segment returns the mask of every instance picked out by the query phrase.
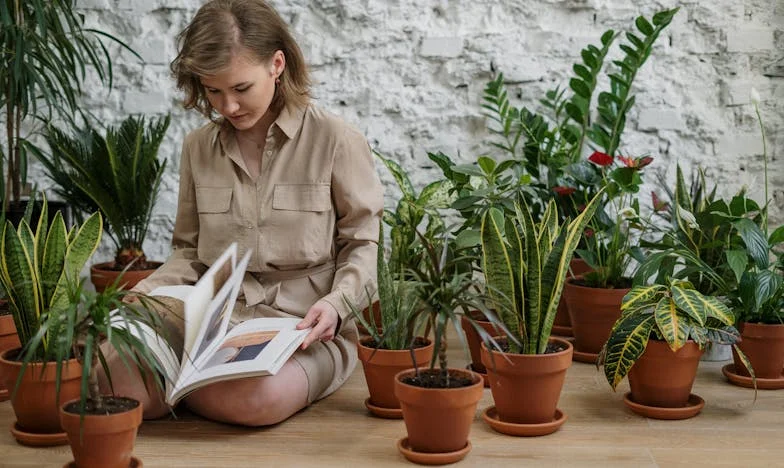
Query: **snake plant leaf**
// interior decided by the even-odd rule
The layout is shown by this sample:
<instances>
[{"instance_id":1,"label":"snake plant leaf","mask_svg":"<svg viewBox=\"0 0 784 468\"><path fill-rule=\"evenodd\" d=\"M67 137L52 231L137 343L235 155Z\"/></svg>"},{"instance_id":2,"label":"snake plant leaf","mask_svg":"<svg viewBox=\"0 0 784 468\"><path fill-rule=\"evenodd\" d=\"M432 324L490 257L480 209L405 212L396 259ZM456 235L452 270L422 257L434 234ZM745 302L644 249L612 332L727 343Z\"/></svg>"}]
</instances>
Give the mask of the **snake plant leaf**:
<instances>
[{"instance_id":1,"label":"snake plant leaf","mask_svg":"<svg viewBox=\"0 0 784 468\"><path fill-rule=\"evenodd\" d=\"M31 263L34 268L34 271L37 271L36 242L34 235L28 223L24 220L21 220L18 226L17 231L20 240L26 253L29 257Z\"/></svg>"},{"instance_id":2,"label":"snake plant leaf","mask_svg":"<svg viewBox=\"0 0 784 468\"><path fill-rule=\"evenodd\" d=\"M31 325L39 322L41 311L41 305L39 300L38 291L33 262L25 248L16 229L10 221L6 221L3 233L1 249L2 253L2 273L4 286L12 309L16 309L18 313L14 313L15 321L22 343L26 342L36 331Z\"/></svg>"},{"instance_id":3,"label":"snake plant leaf","mask_svg":"<svg viewBox=\"0 0 784 468\"><path fill-rule=\"evenodd\" d=\"M49 222L48 215L48 205L45 195L42 199L41 211L36 229L35 238L35 248L37 265L41 265L43 260L44 246L49 228L48 223ZM28 206L32 205L28 202Z\"/></svg>"},{"instance_id":4,"label":"snake plant leaf","mask_svg":"<svg viewBox=\"0 0 784 468\"><path fill-rule=\"evenodd\" d=\"M644 307L650 307L650 303L655 296L666 290L666 286L655 284L650 286L643 286L635 287L624 296L621 306L621 311L626 311L635 309L641 306Z\"/></svg>"},{"instance_id":5,"label":"snake plant leaf","mask_svg":"<svg viewBox=\"0 0 784 468\"><path fill-rule=\"evenodd\" d=\"M62 214L58 211L53 219L51 228L45 240L40 268L41 274L42 300L42 304L50 304L51 299L64 264L68 238L66 228Z\"/></svg>"},{"instance_id":6,"label":"snake plant leaf","mask_svg":"<svg viewBox=\"0 0 784 468\"><path fill-rule=\"evenodd\" d=\"M74 281L78 276L81 269L97 248L102 234L102 218L99 212L95 212L84 221L67 247L63 265L63 269L58 280L48 308L53 311L60 311L68 305L67 287L68 281Z\"/></svg>"},{"instance_id":7,"label":"snake plant leaf","mask_svg":"<svg viewBox=\"0 0 784 468\"><path fill-rule=\"evenodd\" d=\"M627 374L636 361L643 353L647 345L651 331L655 324L654 316L650 314L636 314L621 317L614 326L618 333L613 332L605 346L604 355L604 371L606 379L614 390Z\"/></svg>"},{"instance_id":8,"label":"snake plant leaf","mask_svg":"<svg viewBox=\"0 0 784 468\"><path fill-rule=\"evenodd\" d=\"M527 354L535 354L539 348L539 338L540 322L542 315L544 297L542 293L542 273L546 252L540 251L538 234L543 238L549 238L548 228L546 224L540 225L542 231L538 233L527 205L523 202L515 204L515 209L518 222L522 229L527 273L523 279L526 293L527 304L522 304L523 310L527 309L527 313L523 314L527 329L531 333L528 337L527 349L523 351ZM548 206L549 212L554 213L550 207L554 204L551 202Z\"/></svg>"},{"instance_id":9,"label":"snake plant leaf","mask_svg":"<svg viewBox=\"0 0 784 468\"><path fill-rule=\"evenodd\" d=\"M672 351L678 351L685 344L688 339L689 333L689 328L686 320L678 313L678 309L674 301L669 297L663 297L657 304L654 311L655 321L659 331L667 342Z\"/></svg>"}]
</instances>

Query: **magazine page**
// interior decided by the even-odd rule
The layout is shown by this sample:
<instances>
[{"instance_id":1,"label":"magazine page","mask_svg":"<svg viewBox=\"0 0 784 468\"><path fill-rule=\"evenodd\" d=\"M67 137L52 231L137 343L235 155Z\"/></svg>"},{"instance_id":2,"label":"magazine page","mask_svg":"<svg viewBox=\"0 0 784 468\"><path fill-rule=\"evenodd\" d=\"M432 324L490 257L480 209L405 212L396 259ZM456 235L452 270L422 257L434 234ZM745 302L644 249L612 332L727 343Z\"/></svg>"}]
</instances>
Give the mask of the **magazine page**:
<instances>
[{"instance_id":1,"label":"magazine page","mask_svg":"<svg viewBox=\"0 0 784 468\"><path fill-rule=\"evenodd\" d=\"M238 324L221 337L212 351L203 355L193 363L193 371L187 377L180 380L171 395L168 403L172 404L197 388L215 382L228 379L276 374L289 358L296 351L311 329L295 330L296 325L302 320L298 318L256 318Z\"/></svg>"}]
</instances>

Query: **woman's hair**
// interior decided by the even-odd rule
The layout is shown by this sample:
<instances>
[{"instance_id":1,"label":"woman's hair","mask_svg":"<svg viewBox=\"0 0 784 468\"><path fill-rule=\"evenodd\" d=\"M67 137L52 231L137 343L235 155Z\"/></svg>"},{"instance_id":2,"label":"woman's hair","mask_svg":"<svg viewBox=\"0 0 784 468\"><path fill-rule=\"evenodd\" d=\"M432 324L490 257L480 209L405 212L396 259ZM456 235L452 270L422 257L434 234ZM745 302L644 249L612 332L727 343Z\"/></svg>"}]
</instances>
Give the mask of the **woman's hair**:
<instances>
[{"instance_id":1,"label":"woman's hair","mask_svg":"<svg viewBox=\"0 0 784 468\"><path fill-rule=\"evenodd\" d=\"M184 105L186 109L194 108L214 121L214 111L207 98L199 77L215 74L227 68L233 55L237 54L243 48L250 50L261 63L270 60L278 49L285 55L285 68L279 78L270 108L277 112L287 105L304 106L309 102L309 77L301 50L290 33L286 24L275 10L265 0L210 0L200 8L190 23L178 36L178 54L171 64L171 69L177 83L177 87L185 92Z\"/></svg>"}]
</instances>

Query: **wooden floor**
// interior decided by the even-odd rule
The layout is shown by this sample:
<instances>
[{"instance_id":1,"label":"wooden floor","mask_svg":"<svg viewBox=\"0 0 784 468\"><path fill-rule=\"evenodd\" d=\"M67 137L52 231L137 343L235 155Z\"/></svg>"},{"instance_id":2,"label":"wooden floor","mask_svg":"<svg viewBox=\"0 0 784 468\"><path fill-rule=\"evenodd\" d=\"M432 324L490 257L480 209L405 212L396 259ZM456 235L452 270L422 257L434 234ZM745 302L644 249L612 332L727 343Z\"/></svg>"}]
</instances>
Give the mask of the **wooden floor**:
<instances>
[{"instance_id":1,"label":"wooden floor","mask_svg":"<svg viewBox=\"0 0 784 468\"><path fill-rule=\"evenodd\" d=\"M493 404L489 388L479 404L470 437L474 449L457 466L505 467L544 466L650 467L697 466L769 467L784 466L784 391L760 391L757 401L753 405L753 391L729 385L721 374L722 363L702 362L693 392L706 399L706 406L697 418L681 421L656 421L635 415L624 407L621 399L628 388L625 382L615 394L593 365L576 363L569 369L559 406L569 417L560 431L548 436L535 438L517 438L495 433L481 420L481 410ZM363 404L367 394L362 370L359 365L351 378L339 391L278 426L257 430L212 423L182 412L177 419L145 422L140 429L134 454L148 467L240 467L271 466L275 468L307 466L330 467L366 467L401 466L409 464L396 449L396 441L406 435L403 421L377 419L368 414ZM72 459L68 446L53 448L31 448L18 445L6 429L0 432L0 466L62 466ZM15 421L10 403L0 403L0 422L7 428ZM452 365L467 362L461 351L452 350Z\"/></svg>"}]
</instances>

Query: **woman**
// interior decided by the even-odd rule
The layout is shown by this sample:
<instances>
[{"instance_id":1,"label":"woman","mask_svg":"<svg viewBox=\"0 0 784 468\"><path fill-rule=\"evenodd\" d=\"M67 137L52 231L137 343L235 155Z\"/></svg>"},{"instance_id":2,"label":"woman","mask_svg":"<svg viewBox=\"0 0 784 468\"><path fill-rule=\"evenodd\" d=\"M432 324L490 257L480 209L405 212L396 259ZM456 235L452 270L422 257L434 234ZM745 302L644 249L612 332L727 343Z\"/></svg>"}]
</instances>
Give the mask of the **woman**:
<instances>
[{"instance_id":1,"label":"woman","mask_svg":"<svg viewBox=\"0 0 784 468\"><path fill-rule=\"evenodd\" d=\"M144 293L164 284L192 284L231 242L238 242L242 250L252 249L252 256L233 318L246 319L259 316L302 317L298 329L313 327L301 347L275 376L242 379L212 384L191 394L185 402L194 412L217 421L253 426L275 424L338 389L355 368L357 331L343 297L365 307L366 289L375 292L375 259L383 194L366 139L356 130L309 103L309 82L302 54L278 13L263 0L212 0L203 5L179 38L180 50L171 67L179 88L185 92L185 108L195 108L213 121L185 137L182 151L178 208L172 242L174 253L160 269L134 289ZM115 361L110 363L115 392L143 401L146 418L160 417L169 410L155 391L148 395L139 375ZM181 323L174 341L182 341Z\"/></svg>"}]
</instances>

